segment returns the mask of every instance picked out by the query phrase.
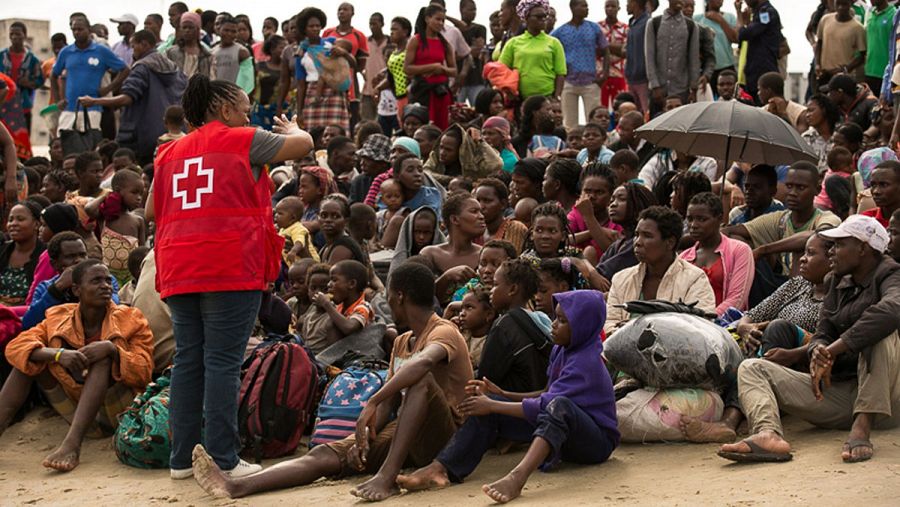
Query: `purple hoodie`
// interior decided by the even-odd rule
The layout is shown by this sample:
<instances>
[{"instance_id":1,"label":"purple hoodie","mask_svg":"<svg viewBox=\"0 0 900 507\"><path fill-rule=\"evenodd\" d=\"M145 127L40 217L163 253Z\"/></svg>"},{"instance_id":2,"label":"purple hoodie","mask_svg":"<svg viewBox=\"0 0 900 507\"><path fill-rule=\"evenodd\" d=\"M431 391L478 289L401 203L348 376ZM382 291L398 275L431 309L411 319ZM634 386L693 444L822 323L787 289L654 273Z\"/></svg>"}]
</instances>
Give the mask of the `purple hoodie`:
<instances>
[{"instance_id":1,"label":"purple hoodie","mask_svg":"<svg viewBox=\"0 0 900 507\"><path fill-rule=\"evenodd\" d=\"M602 347L601 334L606 318L606 306L602 293L592 290L579 290L554 294L553 298L568 318L571 329L571 344L567 347L553 346L548 369L548 390L538 397L526 399L522 402L525 418L536 426L538 414L557 396L564 396L573 402L593 419L599 427L608 430L618 445L619 435L617 424L615 398L611 378L601 358Z\"/></svg>"}]
</instances>

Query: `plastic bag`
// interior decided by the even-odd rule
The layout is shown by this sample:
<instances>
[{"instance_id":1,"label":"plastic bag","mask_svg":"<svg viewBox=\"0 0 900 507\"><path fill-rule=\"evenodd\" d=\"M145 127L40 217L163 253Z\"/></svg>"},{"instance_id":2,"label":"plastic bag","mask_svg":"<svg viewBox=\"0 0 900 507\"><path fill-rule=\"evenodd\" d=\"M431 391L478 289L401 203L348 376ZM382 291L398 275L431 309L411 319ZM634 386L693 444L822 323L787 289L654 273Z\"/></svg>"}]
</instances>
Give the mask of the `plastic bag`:
<instances>
[{"instance_id":1,"label":"plastic bag","mask_svg":"<svg viewBox=\"0 0 900 507\"><path fill-rule=\"evenodd\" d=\"M721 419L724 404L718 393L701 389L640 389L630 393L616 403L618 426L623 442L637 442L641 443L659 441L672 442L686 440L679 427L679 423L683 415L694 417L707 422L713 422Z\"/></svg>"}]
</instances>

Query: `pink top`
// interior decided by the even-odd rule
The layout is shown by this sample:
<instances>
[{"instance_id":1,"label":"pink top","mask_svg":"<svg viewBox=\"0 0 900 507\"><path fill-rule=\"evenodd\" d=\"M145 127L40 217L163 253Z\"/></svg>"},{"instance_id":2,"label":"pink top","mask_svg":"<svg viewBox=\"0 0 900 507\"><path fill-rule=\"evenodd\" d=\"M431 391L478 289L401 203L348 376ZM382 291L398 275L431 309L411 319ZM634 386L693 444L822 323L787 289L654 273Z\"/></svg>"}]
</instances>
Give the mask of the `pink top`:
<instances>
[{"instance_id":1,"label":"pink top","mask_svg":"<svg viewBox=\"0 0 900 507\"><path fill-rule=\"evenodd\" d=\"M721 235L721 242L715 251L720 255L724 269L723 290L723 298L716 308L716 313L721 316L730 306L742 311L747 311L750 290L752 285L755 271L755 265L752 250L746 243ZM697 243L680 254L680 258L693 264L696 259Z\"/></svg>"},{"instance_id":2,"label":"pink top","mask_svg":"<svg viewBox=\"0 0 900 507\"><path fill-rule=\"evenodd\" d=\"M567 216L569 224L569 229L572 234L589 230L582 215L574 206ZM603 251L593 239L575 245L582 250L588 246L592 246L597 250L598 256L602 256ZM606 223L601 224L602 227L619 232L623 231L622 227L608 219Z\"/></svg>"},{"instance_id":3,"label":"pink top","mask_svg":"<svg viewBox=\"0 0 900 507\"><path fill-rule=\"evenodd\" d=\"M375 207L377 204L378 195L380 192L381 186L384 181L393 177L393 170L392 168L375 177L365 199L364 204Z\"/></svg>"},{"instance_id":4,"label":"pink top","mask_svg":"<svg viewBox=\"0 0 900 507\"><path fill-rule=\"evenodd\" d=\"M822 179L822 187L820 193L815 197L814 202L815 207L824 210L832 210L832 203L826 192L824 183L827 178L833 175L837 175L846 179L850 179L854 176L850 173L834 171L829 168Z\"/></svg>"}]
</instances>

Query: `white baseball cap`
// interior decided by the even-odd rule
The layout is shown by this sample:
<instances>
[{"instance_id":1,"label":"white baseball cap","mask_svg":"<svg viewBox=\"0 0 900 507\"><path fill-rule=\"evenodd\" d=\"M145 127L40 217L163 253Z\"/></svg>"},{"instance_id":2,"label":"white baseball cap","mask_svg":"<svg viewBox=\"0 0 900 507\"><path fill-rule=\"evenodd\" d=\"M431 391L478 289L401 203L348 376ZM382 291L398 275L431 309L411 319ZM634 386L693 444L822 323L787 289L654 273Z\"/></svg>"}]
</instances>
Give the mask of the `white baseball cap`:
<instances>
[{"instance_id":1,"label":"white baseball cap","mask_svg":"<svg viewBox=\"0 0 900 507\"><path fill-rule=\"evenodd\" d=\"M136 27L138 27L139 23L137 16L127 13L115 18L110 18L110 22L121 23L126 23L124 22L130 23Z\"/></svg>"},{"instance_id":2,"label":"white baseball cap","mask_svg":"<svg viewBox=\"0 0 900 507\"><path fill-rule=\"evenodd\" d=\"M828 239L855 238L862 242L866 243L878 252L883 253L891 240L886 230L875 218L861 215L851 215L841 224L838 227L820 232L819 235Z\"/></svg>"}]
</instances>

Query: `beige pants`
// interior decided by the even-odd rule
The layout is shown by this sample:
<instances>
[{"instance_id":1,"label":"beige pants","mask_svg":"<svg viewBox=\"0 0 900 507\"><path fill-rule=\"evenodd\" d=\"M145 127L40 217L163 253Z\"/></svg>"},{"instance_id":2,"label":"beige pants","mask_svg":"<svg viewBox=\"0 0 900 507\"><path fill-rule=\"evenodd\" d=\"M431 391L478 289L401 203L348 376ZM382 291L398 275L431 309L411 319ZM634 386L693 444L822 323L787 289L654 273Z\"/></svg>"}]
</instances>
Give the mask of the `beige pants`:
<instances>
[{"instance_id":1,"label":"beige pants","mask_svg":"<svg viewBox=\"0 0 900 507\"><path fill-rule=\"evenodd\" d=\"M600 87L594 83L588 85L578 86L565 82L561 96L561 102L563 113L563 119L565 128L570 129L580 124L579 117L579 100L582 101L584 108L584 114L586 118L594 108L600 105L601 93Z\"/></svg>"},{"instance_id":2,"label":"beige pants","mask_svg":"<svg viewBox=\"0 0 900 507\"><path fill-rule=\"evenodd\" d=\"M796 416L816 426L832 429L849 429L856 414L863 413L875 414L875 428L896 427L900 422L900 336L895 332L871 348L871 364L866 363L865 354L859 354L858 379L842 382L836 382L823 390L824 400L817 401L812 392L810 375L792 370L763 359L750 359L741 363L738 372L739 397L753 434L767 429L784 436L779 411Z\"/></svg>"}]
</instances>

